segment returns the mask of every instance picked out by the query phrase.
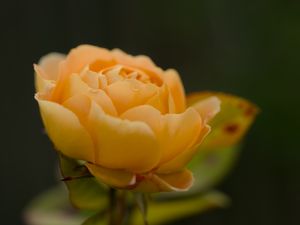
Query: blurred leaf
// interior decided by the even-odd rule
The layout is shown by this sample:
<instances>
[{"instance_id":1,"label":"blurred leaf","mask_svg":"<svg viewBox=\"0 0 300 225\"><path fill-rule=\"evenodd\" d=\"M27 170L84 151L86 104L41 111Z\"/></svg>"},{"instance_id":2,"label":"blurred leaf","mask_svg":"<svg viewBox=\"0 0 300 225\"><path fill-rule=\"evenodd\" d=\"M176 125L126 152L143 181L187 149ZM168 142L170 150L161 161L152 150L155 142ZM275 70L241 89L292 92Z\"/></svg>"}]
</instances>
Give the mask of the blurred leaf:
<instances>
[{"instance_id":1,"label":"blurred leaf","mask_svg":"<svg viewBox=\"0 0 300 225\"><path fill-rule=\"evenodd\" d=\"M83 213L79 211L74 209L69 202L67 195L67 190L61 184L41 194L34 199L32 201L24 211L24 217L26 224L31 225L78 225L82 223L91 214L88 212Z\"/></svg>"},{"instance_id":2,"label":"blurred leaf","mask_svg":"<svg viewBox=\"0 0 300 225\"><path fill-rule=\"evenodd\" d=\"M188 193L189 194L193 194L199 192L205 191L214 186L224 178L228 173L234 164L239 152L239 147L232 146L234 147L223 149L219 149L219 151L203 151L199 152L197 156L192 161L189 166L193 172L195 179L194 184Z\"/></svg>"},{"instance_id":3,"label":"blurred leaf","mask_svg":"<svg viewBox=\"0 0 300 225\"><path fill-rule=\"evenodd\" d=\"M99 213L97 214L96 214L90 217L85 221L81 224L84 225L107 225L108 223L108 218L107 214Z\"/></svg>"},{"instance_id":4,"label":"blurred leaf","mask_svg":"<svg viewBox=\"0 0 300 225\"><path fill-rule=\"evenodd\" d=\"M208 150L212 150L219 151L219 150L237 145L245 134L254 120L258 112L258 108L250 102L242 98L232 95L222 93L214 92L202 92L198 93L195 93L187 97L187 104L190 106L194 104L199 101L211 96L217 96L221 101L221 110L216 116L210 123L212 129L211 133L207 136L199 148L199 151Z\"/></svg>"},{"instance_id":5,"label":"blurred leaf","mask_svg":"<svg viewBox=\"0 0 300 225\"><path fill-rule=\"evenodd\" d=\"M60 165L63 176L66 184L69 191L70 200L74 206L80 209L100 211L99 210L105 209L108 205L107 188L102 185L93 177L90 174L84 165L80 164L78 161L74 160L60 154Z\"/></svg>"},{"instance_id":6,"label":"blurred leaf","mask_svg":"<svg viewBox=\"0 0 300 225\"><path fill-rule=\"evenodd\" d=\"M242 138L245 134L254 120L258 110L258 108L247 100L229 94L209 92L202 92L204 93L194 94L188 97L188 104L191 105L196 102L211 96L217 96L221 101L221 110L211 122L210 124L212 129L211 133L208 135L198 149L198 153L189 165L190 169L194 172L195 179L195 183L191 191L192 192L203 191L215 185L222 180L222 179L231 169L238 155L240 148L239 144Z\"/></svg>"},{"instance_id":7,"label":"blurred leaf","mask_svg":"<svg viewBox=\"0 0 300 225\"><path fill-rule=\"evenodd\" d=\"M226 207L229 203L229 199L223 194L214 190L203 195L194 196L189 198L182 198L174 200L166 201L150 201L149 203L147 219L150 225L155 225L162 224L170 222L202 212L214 207ZM138 210L134 210L132 218L131 225L143 225L143 220L142 216Z\"/></svg>"}]
</instances>

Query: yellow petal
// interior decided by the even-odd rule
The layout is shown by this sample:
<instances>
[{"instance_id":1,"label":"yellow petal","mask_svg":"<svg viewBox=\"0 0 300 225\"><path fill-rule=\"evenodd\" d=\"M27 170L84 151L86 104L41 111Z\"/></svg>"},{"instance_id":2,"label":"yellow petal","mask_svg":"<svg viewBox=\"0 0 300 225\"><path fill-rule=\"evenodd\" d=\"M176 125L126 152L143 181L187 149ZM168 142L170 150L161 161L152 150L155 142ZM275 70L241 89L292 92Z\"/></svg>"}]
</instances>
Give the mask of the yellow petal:
<instances>
[{"instance_id":1,"label":"yellow petal","mask_svg":"<svg viewBox=\"0 0 300 225\"><path fill-rule=\"evenodd\" d=\"M97 89L99 88L99 74L90 70L87 67L87 69L82 72L81 72L80 76L83 82L84 81L90 88Z\"/></svg>"},{"instance_id":2,"label":"yellow petal","mask_svg":"<svg viewBox=\"0 0 300 225\"><path fill-rule=\"evenodd\" d=\"M57 85L52 94L52 99L57 102L61 102L61 95L64 89L64 84L70 75L74 73L79 73L85 66L89 66L89 69L95 72L97 72L104 68L110 66L115 65L115 61L112 56L110 52L106 49L90 45L81 45L76 48L72 49L64 61L60 64L59 77Z\"/></svg>"},{"instance_id":3,"label":"yellow petal","mask_svg":"<svg viewBox=\"0 0 300 225\"><path fill-rule=\"evenodd\" d=\"M111 100L103 90L99 89L93 89L89 87L86 83L82 81L78 74L72 74L69 78L65 84L64 92L63 94L63 98L61 98L65 101L73 96L81 94L83 94L89 97L93 100L107 113L111 115L117 115L117 112Z\"/></svg>"},{"instance_id":4,"label":"yellow petal","mask_svg":"<svg viewBox=\"0 0 300 225\"><path fill-rule=\"evenodd\" d=\"M38 65L39 65L44 72L45 77L44 78L44 79L57 81L59 69L59 64L64 60L66 56L64 54L56 53L51 53L46 55L41 58Z\"/></svg>"},{"instance_id":5,"label":"yellow petal","mask_svg":"<svg viewBox=\"0 0 300 225\"><path fill-rule=\"evenodd\" d=\"M168 88L165 84L160 87L159 88L157 93L149 99L146 103L148 105L150 105L154 107L159 110L162 114L165 114L169 112L168 98L169 98Z\"/></svg>"},{"instance_id":6,"label":"yellow petal","mask_svg":"<svg viewBox=\"0 0 300 225\"><path fill-rule=\"evenodd\" d=\"M71 97L64 102L63 103L62 105L70 110L75 113L78 118L83 125L86 126L86 123L87 117L90 111L91 103L91 99L87 96L82 94L78 94Z\"/></svg>"},{"instance_id":7,"label":"yellow petal","mask_svg":"<svg viewBox=\"0 0 300 225\"><path fill-rule=\"evenodd\" d=\"M107 87L107 92L110 97L112 100L119 113L122 113L128 109L138 105L144 104L146 102L154 95L156 94L158 90L156 86L152 84L146 84L141 82L137 80L125 80L123 81L119 81L112 84Z\"/></svg>"},{"instance_id":8,"label":"yellow petal","mask_svg":"<svg viewBox=\"0 0 300 225\"><path fill-rule=\"evenodd\" d=\"M193 104L192 107L194 107L199 113L201 117L205 123L210 121L211 119L215 117L215 116L220 110L221 101L216 97L214 96L212 96L199 101Z\"/></svg>"},{"instance_id":9,"label":"yellow petal","mask_svg":"<svg viewBox=\"0 0 300 225\"><path fill-rule=\"evenodd\" d=\"M136 178L134 174L123 170L118 170L110 169L95 165L96 164L87 163L85 164L92 175L96 177L96 179L110 186L117 188L127 188L127 187L135 184L136 180Z\"/></svg>"},{"instance_id":10,"label":"yellow petal","mask_svg":"<svg viewBox=\"0 0 300 225\"><path fill-rule=\"evenodd\" d=\"M141 180L134 188L133 190L135 191L152 193L157 192L184 191L187 191L193 184L194 180L193 175L189 170L186 169L175 173L167 174L159 174L147 175L144 177L140 178Z\"/></svg>"},{"instance_id":11,"label":"yellow petal","mask_svg":"<svg viewBox=\"0 0 300 225\"><path fill-rule=\"evenodd\" d=\"M50 92L55 86L55 82L54 80L50 80L46 79L47 76L40 66L34 64L35 76L35 88L37 92L48 93L50 96Z\"/></svg>"},{"instance_id":12,"label":"yellow petal","mask_svg":"<svg viewBox=\"0 0 300 225\"><path fill-rule=\"evenodd\" d=\"M209 124L212 128L212 132L211 132L200 146L199 149L219 149L232 146L233 145L238 144L241 139L249 128L258 112L258 108L250 102L242 98L228 94L215 92L202 92L193 94L188 97L188 105L195 105L195 103L212 96L216 96L221 102L221 111L216 116Z\"/></svg>"},{"instance_id":13,"label":"yellow petal","mask_svg":"<svg viewBox=\"0 0 300 225\"><path fill-rule=\"evenodd\" d=\"M202 119L203 123L202 129L198 138L194 143L194 145L187 149L170 161L163 165L159 168L159 172L164 173L168 173L169 171L173 171L180 170L186 166L186 165L193 157L197 152L199 150L198 147L202 142L206 136L207 136L211 129L209 125L207 125L207 122L213 118L220 110L220 100L216 97L212 96L199 101L197 101L193 104L191 106L195 109L196 109Z\"/></svg>"},{"instance_id":14,"label":"yellow petal","mask_svg":"<svg viewBox=\"0 0 300 225\"><path fill-rule=\"evenodd\" d=\"M175 70L171 69L168 70L164 72L164 80L165 82L168 86L170 90L170 94L171 94L170 98L172 98L171 101L174 101L175 113L179 113L183 112L186 108L185 95L184 86L183 88L182 82L179 75Z\"/></svg>"},{"instance_id":15,"label":"yellow petal","mask_svg":"<svg viewBox=\"0 0 300 225\"><path fill-rule=\"evenodd\" d=\"M162 76L163 72L160 68L155 65L149 57L143 55L135 56L129 55L123 52L122 50L118 49L113 49L112 52L113 55L118 64L124 65L142 70L143 71L147 74L149 75L151 81L156 84L161 85L162 83Z\"/></svg>"},{"instance_id":16,"label":"yellow petal","mask_svg":"<svg viewBox=\"0 0 300 225\"><path fill-rule=\"evenodd\" d=\"M80 123L77 117L74 113L60 105L56 103L40 99L37 95L36 98L39 104L40 110L45 127L50 138L54 144L56 149L60 151L67 156L72 158L94 162L94 149L92 140L90 136Z\"/></svg>"},{"instance_id":17,"label":"yellow petal","mask_svg":"<svg viewBox=\"0 0 300 225\"><path fill-rule=\"evenodd\" d=\"M163 115L156 109L151 106L147 105L142 105L130 109L120 116L122 118L127 119L133 121L142 121L148 124L152 129L155 133L159 142L159 145L162 152L162 157L159 164L161 165L172 159L182 152L194 145L198 139L202 126L202 122L200 117L196 110L192 108L188 108L184 113L180 114L169 114Z\"/></svg>"},{"instance_id":18,"label":"yellow petal","mask_svg":"<svg viewBox=\"0 0 300 225\"><path fill-rule=\"evenodd\" d=\"M201 145L202 142L206 136L207 136L211 129L210 130L210 126L206 125L204 125L198 137L193 146L191 146L184 151L179 154L171 160L160 166L160 168L158 170L159 173L169 173L172 171L179 171L183 169L192 159L194 156L198 151L198 146Z\"/></svg>"},{"instance_id":19,"label":"yellow petal","mask_svg":"<svg viewBox=\"0 0 300 225\"><path fill-rule=\"evenodd\" d=\"M151 170L157 163L160 157L160 153L155 135L147 124L140 122L133 122L126 120L122 120L105 114L97 104L92 103L91 111L89 117L89 121L93 136L93 140L95 141L97 147L96 156L96 164L104 167L114 169L125 169L134 172L145 172Z\"/></svg>"},{"instance_id":20,"label":"yellow petal","mask_svg":"<svg viewBox=\"0 0 300 225\"><path fill-rule=\"evenodd\" d=\"M96 72L105 67L110 66L114 64L114 61L110 52L106 49L90 45L81 45L71 50L62 66L63 66L63 70L62 73L64 74L79 73L86 65L90 65L90 69Z\"/></svg>"}]
</instances>

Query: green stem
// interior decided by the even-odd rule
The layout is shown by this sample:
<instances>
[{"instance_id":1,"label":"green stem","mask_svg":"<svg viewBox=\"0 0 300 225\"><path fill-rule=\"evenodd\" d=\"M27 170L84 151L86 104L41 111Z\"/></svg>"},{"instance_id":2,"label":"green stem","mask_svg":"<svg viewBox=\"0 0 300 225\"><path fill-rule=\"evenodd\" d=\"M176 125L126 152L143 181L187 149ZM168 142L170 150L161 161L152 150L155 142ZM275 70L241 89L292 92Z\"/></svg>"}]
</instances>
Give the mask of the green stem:
<instances>
[{"instance_id":1,"label":"green stem","mask_svg":"<svg viewBox=\"0 0 300 225\"><path fill-rule=\"evenodd\" d=\"M122 191L118 191L112 188L111 187L109 194L110 199L109 216L109 225L122 225L124 222L126 214L126 206L127 208L126 199L126 192Z\"/></svg>"},{"instance_id":2,"label":"green stem","mask_svg":"<svg viewBox=\"0 0 300 225\"><path fill-rule=\"evenodd\" d=\"M110 188L109 195L110 204L109 211L109 225L118 225L115 222L115 215L116 199L116 190L112 188Z\"/></svg>"},{"instance_id":3,"label":"green stem","mask_svg":"<svg viewBox=\"0 0 300 225\"><path fill-rule=\"evenodd\" d=\"M148 207L148 200L146 194L142 193L136 193L135 196L136 203L138 208L142 215L144 223L144 225L148 225L147 215Z\"/></svg>"}]
</instances>

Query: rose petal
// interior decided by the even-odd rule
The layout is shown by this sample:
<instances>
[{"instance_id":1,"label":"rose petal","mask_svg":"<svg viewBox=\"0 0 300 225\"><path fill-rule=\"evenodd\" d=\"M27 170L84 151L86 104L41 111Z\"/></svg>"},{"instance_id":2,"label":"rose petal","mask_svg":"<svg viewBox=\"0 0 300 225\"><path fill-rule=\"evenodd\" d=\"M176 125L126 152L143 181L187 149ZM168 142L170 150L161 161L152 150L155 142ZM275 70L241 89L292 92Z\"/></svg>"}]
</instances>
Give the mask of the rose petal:
<instances>
[{"instance_id":1,"label":"rose petal","mask_svg":"<svg viewBox=\"0 0 300 225\"><path fill-rule=\"evenodd\" d=\"M57 149L67 156L72 158L94 162L94 149L92 140L90 136L84 128L80 123L78 118L74 113L62 106L56 103L40 99L37 95L36 100L38 101L43 121L48 134Z\"/></svg>"},{"instance_id":2,"label":"rose petal","mask_svg":"<svg viewBox=\"0 0 300 225\"><path fill-rule=\"evenodd\" d=\"M87 67L87 69L81 72L80 75L81 78L90 88L97 89L99 88L99 74L90 70Z\"/></svg>"},{"instance_id":3,"label":"rose petal","mask_svg":"<svg viewBox=\"0 0 300 225\"><path fill-rule=\"evenodd\" d=\"M162 83L162 76L163 72L160 68L155 65L149 57L143 55L135 56L129 55L123 52L122 50L118 49L112 49L112 54L119 65L120 64L126 65L128 66L142 70L150 76L151 81L159 85L163 84Z\"/></svg>"},{"instance_id":4,"label":"rose petal","mask_svg":"<svg viewBox=\"0 0 300 225\"><path fill-rule=\"evenodd\" d=\"M162 152L162 157L159 164L161 165L172 159L182 152L194 145L198 138L202 127L202 122L200 117L196 110L192 108L188 108L184 113L178 114L169 114L163 115L156 109L151 106L146 105L142 105L130 109L121 115L121 118L126 119L133 121L140 121L144 122L150 126L155 133L159 142L159 145Z\"/></svg>"},{"instance_id":5,"label":"rose petal","mask_svg":"<svg viewBox=\"0 0 300 225\"><path fill-rule=\"evenodd\" d=\"M35 88L37 92L46 93L50 96L50 90L52 90L55 86L55 82L54 80L50 80L46 79L47 76L40 66L34 64L35 76Z\"/></svg>"},{"instance_id":6,"label":"rose petal","mask_svg":"<svg viewBox=\"0 0 300 225\"><path fill-rule=\"evenodd\" d=\"M173 100L174 104L174 113L179 113L183 112L186 108L185 93L183 85L179 75L174 69L169 69L165 71L164 76L164 80L165 82L168 86L169 87L171 96L170 97L172 102Z\"/></svg>"},{"instance_id":7,"label":"rose petal","mask_svg":"<svg viewBox=\"0 0 300 225\"><path fill-rule=\"evenodd\" d=\"M153 192L160 192L181 191L186 191L193 185L194 179L193 174L188 170L186 169L175 173L167 174L156 174L145 176L140 182L133 190L135 191L146 192L150 193Z\"/></svg>"},{"instance_id":8,"label":"rose petal","mask_svg":"<svg viewBox=\"0 0 300 225\"><path fill-rule=\"evenodd\" d=\"M63 91L65 82L71 74L75 73L79 73L85 66L89 66L89 69L96 72L100 71L102 69L115 64L115 61L112 56L110 52L106 49L90 45L81 45L76 48L72 49L64 61L60 64L59 77L56 87L52 94L52 99L57 102L61 101L61 95Z\"/></svg>"},{"instance_id":9,"label":"rose petal","mask_svg":"<svg viewBox=\"0 0 300 225\"><path fill-rule=\"evenodd\" d=\"M92 175L96 177L96 179L110 186L118 188L125 188L131 185L134 185L136 181L136 178L134 174L123 170L118 170L110 169L95 165L96 164L87 163L85 164Z\"/></svg>"},{"instance_id":10,"label":"rose petal","mask_svg":"<svg viewBox=\"0 0 300 225\"><path fill-rule=\"evenodd\" d=\"M51 53L46 55L41 58L38 64L44 72L45 77L44 78L44 79L57 81L59 70L59 64L64 60L66 56L64 54L58 53Z\"/></svg>"},{"instance_id":11,"label":"rose petal","mask_svg":"<svg viewBox=\"0 0 300 225\"><path fill-rule=\"evenodd\" d=\"M218 97L213 96L202 100L201 100L192 105L199 113L201 117L205 123L210 121L220 110L221 101L217 98Z\"/></svg>"},{"instance_id":12,"label":"rose petal","mask_svg":"<svg viewBox=\"0 0 300 225\"><path fill-rule=\"evenodd\" d=\"M159 173L169 173L172 171L179 171L183 169L191 160L197 152L198 151L198 147L202 142L203 140L207 135L210 131L210 126L206 125L202 128L202 129L196 141L193 146L191 146L171 160L162 165L161 166L158 170Z\"/></svg>"},{"instance_id":13,"label":"rose petal","mask_svg":"<svg viewBox=\"0 0 300 225\"><path fill-rule=\"evenodd\" d=\"M157 93L148 100L145 104L150 105L154 107L159 110L162 114L165 114L169 112L169 107L168 103L169 93L168 88L165 84L160 87L159 88Z\"/></svg>"},{"instance_id":14,"label":"rose petal","mask_svg":"<svg viewBox=\"0 0 300 225\"><path fill-rule=\"evenodd\" d=\"M86 83L82 81L78 74L72 74L66 82L65 85L63 96L64 101L75 95L83 94L90 97L93 100L107 113L111 115L117 115L117 112L111 100L103 90L99 89L93 89L89 87Z\"/></svg>"},{"instance_id":15,"label":"rose petal","mask_svg":"<svg viewBox=\"0 0 300 225\"><path fill-rule=\"evenodd\" d=\"M132 122L127 120L123 120L105 114L97 104L92 103L91 110L89 117L89 121L95 143L97 147L96 158L96 163L104 167L115 169L126 169L135 172L145 172L151 170L157 163L160 157L160 152L156 138L153 132L145 123L139 122Z\"/></svg>"},{"instance_id":16,"label":"rose petal","mask_svg":"<svg viewBox=\"0 0 300 225\"><path fill-rule=\"evenodd\" d=\"M107 87L107 92L110 97L112 100L119 113L122 113L128 109L138 105L144 104L146 102L154 95L156 94L158 90L156 86L152 84L146 84L141 82L137 80L126 80L122 81L116 82Z\"/></svg>"}]
</instances>

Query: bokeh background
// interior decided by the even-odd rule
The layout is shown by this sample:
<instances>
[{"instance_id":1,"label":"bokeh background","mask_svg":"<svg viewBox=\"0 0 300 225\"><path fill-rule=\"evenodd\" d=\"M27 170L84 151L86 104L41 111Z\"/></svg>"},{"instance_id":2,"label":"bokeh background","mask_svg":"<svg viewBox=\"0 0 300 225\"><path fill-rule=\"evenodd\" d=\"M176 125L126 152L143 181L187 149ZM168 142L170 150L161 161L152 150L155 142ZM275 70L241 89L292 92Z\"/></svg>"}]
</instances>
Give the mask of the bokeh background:
<instances>
[{"instance_id":1,"label":"bokeh background","mask_svg":"<svg viewBox=\"0 0 300 225\"><path fill-rule=\"evenodd\" d=\"M183 220L178 224L231 225L296 225L300 224L300 151L299 147L300 113L300 0L254 0L250 1L230 0L140 1L136 0L110 1L91 0L79 1L71 0L67 1L57 0L45 1L1 1L0 13L1 23L0 39L1 43L1 106L0 197L0 223L5 225L22 224L22 210L33 197L57 182L55 175L56 156L47 137L43 132L37 105L33 98L34 93L32 64L45 54L52 51L65 52L81 43L89 43L108 48L118 47L132 54L146 54L153 58L156 63L164 68L173 67L180 72L187 91L214 90L232 93L249 99L256 103L262 111L247 137L241 157L232 172L218 187L232 198L232 204L229 208L210 211L206 214Z\"/></svg>"}]
</instances>

